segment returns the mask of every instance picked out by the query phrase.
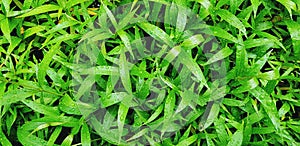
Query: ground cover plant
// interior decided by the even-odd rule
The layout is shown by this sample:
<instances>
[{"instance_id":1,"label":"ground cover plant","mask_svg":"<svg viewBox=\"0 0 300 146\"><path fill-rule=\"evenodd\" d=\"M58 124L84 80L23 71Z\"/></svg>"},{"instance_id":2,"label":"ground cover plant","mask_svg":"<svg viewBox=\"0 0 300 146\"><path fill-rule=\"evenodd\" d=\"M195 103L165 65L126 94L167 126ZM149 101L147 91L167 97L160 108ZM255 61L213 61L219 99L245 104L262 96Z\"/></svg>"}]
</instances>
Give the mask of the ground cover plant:
<instances>
[{"instance_id":1,"label":"ground cover plant","mask_svg":"<svg viewBox=\"0 0 300 146\"><path fill-rule=\"evenodd\" d=\"M300 91L299 87L300 75L300 4L299 0L181 0L144 0L138 1L104 0L100 1L82 0L59 0L55 1L39 0L1 0L0 18L0 145L6 146L15 145L65 145L180 145L300 145Z\"/></svg>"}]
</instances>

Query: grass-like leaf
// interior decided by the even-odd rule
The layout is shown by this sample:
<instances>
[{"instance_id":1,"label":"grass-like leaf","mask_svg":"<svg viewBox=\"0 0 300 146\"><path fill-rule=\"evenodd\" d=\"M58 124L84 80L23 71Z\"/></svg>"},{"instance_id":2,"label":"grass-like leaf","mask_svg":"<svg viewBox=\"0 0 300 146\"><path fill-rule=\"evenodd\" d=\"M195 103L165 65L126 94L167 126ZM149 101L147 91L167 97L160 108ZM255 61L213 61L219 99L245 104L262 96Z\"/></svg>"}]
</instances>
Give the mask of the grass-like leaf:
<instances>
[{"instance_id":1,"label":"grass-like leaf","mask_svg":"<svg viewBox=\"0 0 300 146\"><path fill-rule=\"evenodd\" d=\"M51 11L56 11L60 9L60 7L56 5L50 4L46 4L48 5L43 5L36 8L35 8L29 12L26 13L20 16L17 17L19 18L26 17L36 15L43 13L45 13Z\"/></svg>"},{"instance_id":2,"label":"grass-like leaf","mask_svg":"<svg viewBox=\"0 0 300 146\"><path fill-rule=\"evenodd\" d=\"M31 0L1 0L0 6L0 146L19 145L75 146L106 145L277 145L300 145L299 111L300 53L299 0L278 0L274 1L244 0L186 0L167 1L149 0L135 1L106 0L102 1L80 0L35 1Z\"/></svg>"}]
</instances>

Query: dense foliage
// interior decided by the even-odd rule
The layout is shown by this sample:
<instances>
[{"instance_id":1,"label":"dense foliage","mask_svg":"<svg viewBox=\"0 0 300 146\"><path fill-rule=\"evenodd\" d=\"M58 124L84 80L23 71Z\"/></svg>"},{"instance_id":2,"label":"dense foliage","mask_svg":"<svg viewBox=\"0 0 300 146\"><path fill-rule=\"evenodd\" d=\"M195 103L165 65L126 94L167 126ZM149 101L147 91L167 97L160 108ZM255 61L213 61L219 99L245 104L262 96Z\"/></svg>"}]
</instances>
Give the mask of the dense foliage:
<instances>
[{"instance_id":1,"label":"dense foliage","mask_svg":"<svg viewBox=\"0 0 300 146\"><path fill-rule=\"evenodd\" d=\"M300 145L300 30L300 0L174 0L152 0L130 1L104 0L100 1L82 0L59 0L55 1L45 0L1 0L0 18L0 145L6 146L15 145L65 145L167 145L285 145Z\"/></svg>"}]
</instances>

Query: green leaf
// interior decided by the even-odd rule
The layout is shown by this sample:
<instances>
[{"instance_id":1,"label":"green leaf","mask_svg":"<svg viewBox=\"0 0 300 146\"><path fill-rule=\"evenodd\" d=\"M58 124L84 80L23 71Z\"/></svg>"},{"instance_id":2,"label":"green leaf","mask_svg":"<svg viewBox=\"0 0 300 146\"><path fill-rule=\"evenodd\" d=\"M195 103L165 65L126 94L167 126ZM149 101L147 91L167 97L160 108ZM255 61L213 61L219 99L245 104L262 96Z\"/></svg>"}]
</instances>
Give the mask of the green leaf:
<instances>
[{"instance_id":1,"label":"green leaf","mask_svg":"<svg viewBox=\"0 0 300 146\"><path fill-rule=\"evenodd\" d=\"M292 11L290 10L295 10L296 12L297 8L297 7L295 3L291 0L277 0L278 2L285 6L288 11L290 15L290 18L293 19L292 16Z\"/></svg>"},{"instance_id":2,"label":"green leaf","mask_svg":"<svg viewBox=\"0 0 300 146\"><path fill-rule=\"evenodd\" d=\"M220 119L216 119L214 123L215 128L218 136L222 145L223 143L224 145L227 144L229 138L229 134L228 136L225 126L225 119L224 119L218 118ZM226 99L225 97L224 100Z\"/></svg>"},{"instance_id":3,"label":"green leaf","mask_svg":"<svg viewBox=\"0 0 300 146\"><path fill-rule=\"evenodd\" d=\"M251 71L255 72L259 72L261 70L268 60L270 55L273 50L271 50L263 56L258 60L256 61L254 65L251 66Z\"/></svg>"},{"instance_id":4,"label":"green leaf","mask_svg":"<svg viewBox=\"0 0 300 146\"><path fill-rule=\"evenodd\" d=\"M138 138L146 134L149 130L148 128L145 128L143 129L128 139L125 141L130 141Z\"/></svg>"},{"instance_id":5,"label":"green leaf","mask_svg":"<svg viewBox=\"0 0 300 146\"><path fill-rule=\"evenodd\" d=\"M211 7L211 2L208 0L194 0L200 3L201 3L201 6L202 4L205 9L209 9L210 5Z\"/></svg>"},{"instance_id":6,"label":"green leaf","mask_svg":"<svg viewBox=\"0 0 300 146\"><path fill-rule=\"evenodd\" d=\"M66 83L62 78L54 69L50 68L47 70L47 75L50 77L53 82L54 85L61 87L65 89L66 87Z\"/></svg>"},{"instance_id":7,"label":"green leaf","mask_svg":"<svg viewBox=\"0 0 300 146\"><path fill-rule=\"evenodd\" d=\"M204 30L205 33L218 37L226 39L233 42L238 43L237 37L236 39L234 36L223 29L217 26L209 26L207 30Z\"/></svg>"},{"instance_id":8,"label":"green leaf","mask_svg":"<svg viewBox=\"0 0 300 146\"><path fill-rule=\"evenodd\" d=\"M93 42L98 41L104 40L110 38L113 34L110 32L103 32L101 29L101 31L97 29L93 30L92 30L88 32L81 37L81 41L86 40Z\"/></svg>"},{"instance_id":9,"label":"green leaf","mask_svg":"<svg viewBox=\"0 0 300 146\"><path fill-rule=\"evenodd\" d=\"M229 106L238 106L236 107L244 106L244 105L243 101L238 100L234 99L232 99L224 98L223 102L222 103Z\"/></svg>"},{"instance_id":10,"label":"green leaf","mask_svg":"<svg viewBox=\"0 0 300 146\"><path fill-rule=\"evenodd\" d=\"M18 37L14 37L14 35L11 39L11 43L8 48L7 51L8 54L11 54L14 50L20 43L22 40L22 39Z\"/></svg>"},{"instance_id":11,"label":"green leaf","mask_svg":"<svg viewBox=\"0 0 300 146\"><path fill-rule=\"evenodd\" d=\"M191 124L184 133L179 140L180 141L181 141L188 138L189 135L191 131L191 126L192 128Z\"/></svg>"},{"instance_id":12,"label":"green leaf","mask_svg":"<svg viewBox=\"0 0 300 146\"><path fill-rule=\"evenodd\" d=\"M14 17L20 15L24 13L26 13L32 10L28 9L25 9L27 10L16 11L12 11L8 12L7 17ZM0 20L1 20L1 19L0 18Z\"/></svg>"},{"instance_id":13,"label":"green leaf","mask_svg":"<svg viewBox=\"0 0 300 146\"><path fill-rule=\"evenodd\" d=\"M176 100L174 91L172 89L168 94L168 95L165 102L164 109L164 115L165 119L168 119L172 117L174 113L175 105Z\"/></svg>"},{"instance_id":14,"label":"green leaf","mask_svg":"<svg viewBox=\"0 0 300 146\"><path fill-rule=\"evenodd\" d=\"M118 131L109 130L105 130L101 124L96 118L97 117L92 117L90 122L97 133L98 134L104 139L110 143L117 145L119 145L126 142L122 141L121 140L121 143L118 137L117 132Z\"/></svg>"},{"instance_id":15,"label":"green leaf","mask_svg":"<svg viewBox=\"0 0 300 146\"><path fill-rule=\"evenodd\" d=\"M82 126L81 133L81 138L82 146L90 146L91 145L91 141L89 129L87 124L85 122Z\"/></svg>"},{"instance_id":16,"label":"green leaf","mask_svg":"<svg viewBox=\"0 0 300 146\"><path fill-rule=\"evenodd\" d=\"M63 34L65 35L60 35L60 36L53 39L48 42L45 42L42 47L43 48L48 45L57 44L62 43L60 42L64 42L70 40L76 39L80 37L80 35L78 34Z\"/></svg>"},{"instance_id":17,"label":"green leaf","mask_svg":"<svg viewBox=\"0 0 300 146\"><path fill-rule=\"evenodd\" d=\"M95 76L93 75L88 75L84 80L84 81L80 83L80 86L75 95L75 100L79 100L84 94L91 91L91 89L90 91L91 87L95 84Z\"/></svg>"},{"instance_id":18,"label":"green leaf","mask_svg":"<svg viewBox=\"0 0 300 146\"><path fill-rule=\"evenodd\" d=\"M29 97L35 95L33 94L37 93L37 91L33 91L22 89L14 89L16 90L12 90L5 93L2 98L0 96L0 105L5 105L15 103L19 101L21 101Z\"/></svg>"},{"instance_id":19,"label":"green leaf","mask_svg":"<svg viewBox=\"0 0 300 146\"><path fill-rule=\"evenodd\" d=\"M202 35L200 34L196 35L195 35L189 38L184 40L181 45L181 47L182 47L188 50L192 49L199 45L200 43L204 41L204 39Z\"/></svg>"},{"instance_id":20,"label":"green leaf","mask_svg":"<svg viewBox=\"0 0 300 146\"><path fill-rule=\"evenodd\" d=\"M274 69L274 70L262 73L259 73L257 76L258 78L266 80L275 80L279 78L280 77L279 70L278 69Z\"/></svg>"},{"instance_id":21,"label":"green leaf","mask_svg":"<svg viewBox=\"0 0 300 146\"><path fill-rule=\"evenodd\" d=\"M205 63L202 65L207 65L223 59L229 56L233 53L233 49L232 51L229 47L226 46L226 47L222 49L215 54Z\"/></svg>"},{"instance_id":22,"label":"green leaf","mask_svg":"<svg viewBox=\"0 0 300 146\"><path fill-rule=\"evenodd\" d=\"M252 89L258 86L259 84L258 80L256 78L252 78L248 80L242 80L240 81L241 85L241 86L237 88L232 90L231 92L234 94L238 93L242 93L250 90L251 89Z\"/></svg>"},{"instance_id":23,"label":"green leaf","mask_svg":"<svg viewBox=\"0 0 300 146\"><path fill-rule=\"evenodd\" d=\"M176 46L170 50L164 58L164 60L168 61L168 63L170 63L179 55L182 50L180 47L181 46Z\"/></svg>"},{"instance_id":24,"label":"green leaf","mask_svg":"<svg viewBox=\"0 0 300 146\"><path fill-rule=\"evenodd\" d=\"M185 52L181 51L179 56L178 57L180 58L178 58L182 64L186 66L191 72L192 73L196 76L196 79L206 86L207 87L208 87L207 82L204 75L203 74L203 73L198 64Z\"/></svg>"},{"instance_id":25,"label":"green leaf","mask_svg":"<svg viewBox=\"0 0 300 146\"><path fill-rule=\"evenodd\" d=\"M300 48L299 50L300 46L300 24L296 22L292 21L286 21L286 23L288 30L290 33L290 35L292 39L293 45L293 49L296 55L299 56L300 54Z\"/></svg>"},{"instance_id":26,"label":"green leaf","mask_svg":"<svg viewBox=\"0 0 300 146\"><path fill-rule=\"evenodd\" d=\"M118 103L122 101L124 99L129 97L129 94L125 92L115 92L117 93L112 93L108 95L104 96L100 98L101 106L102 107L104 108Z\"/></svg>"},{"instance_id":27,"label":"green leaf","mask_svg":"<svg viewBox=\"0 0 300 146\"><path fill-rule=\"evenodd\" d=\"M287 126L294 131L298 133L300 133L300 130L299 125L295 125L289 124Z\"/></svg>"},{"instance_id":28,"label":"green leaf","mask_svg":"<svg viewBox=\"0 0 300 146\"><path fill-rule=\"evenodd\" d=\"M134 59L134 53L133 55L131 44L128 36L126 32L122 30L120 30L119 29L118 34L120 37L124 45L127 50L128 52L129 50L129 52L132 56Z\"/></svg>"},{"instance_id":29,"label":"green leaf","mask_svg":"<svg viewBox=\"0 0 300 146\"><path fill-rule=\"evenodd\" d=\"M123 135L123 129L125 124L125 120L129 109L130 108L122 103L119 105L118 114L117 120L118 126L119 138L119 142L120 142Z\"/></svg>"},{"instance_id":30,"label":"green leaf","mask_svg":"<svg viewBox=\"0 0 300 146\"><path fill-rule=\"evenodd\" d=\"M217 15L218 15L227 22L231 25L235 27L241 31L245 36L247 36L246 31L246 29L242 22L234 15L228 11L223 9L221 9L217 11Z\"/></svg>"},{"instance_id":31,"label":"green leaf","mask_svg":"<svg viewBox=\"0 0 300 146\"><path fill-rule=\"evenodd\" d=\"M6 146L12 146L12 145L9 140L8 140L6 136L3 132L1 126L0 127L0 144Z\"/></svg>"},{"instance_id":32,"label":"green leaf","mask_svg":"<svg viewBox=\"0 0 300 146\"><path fill-rule=\"evenodd\" d=\"M299 87L300 25L298 15L300 11L300 0L278 0L273 2L269 0L193 0L189 1L179 0L172 1L168 0L135 0L127 5L128 0L99 0L95 2L84 0L60 0L56 1L40 0L0 0L0 85L0 145L7 146L18 144L27 146L44 145L50 146L63 145L143 145L209 145L299 145L300 125L298 119L300 102Z\"/></svg>"},{"instance_id":33,"label":"green leaf","mask_svg":"<svg viewBox=\"0 0 300 146\"><path fill-rule=\"evenodd\" d=\"M57 25L51 28L52 29L48 31L43 35L47 35L63 29L66 28L73 26L77 24L78 24L78 22L73 20L68 20L70 21L67 21L60 23Z\"/></svg>"},{"instance_id":34,"label":"green leaf","mask_svg":"<svg viewBox=\"0 0 300 146\"><path fill-rule=\"evenodd\" d=\"M207 133L205 131L205 137L207 146L215 146L214 142L212 140L211 136Z\"/></svg>"},{"instance_id":35,"label":"green leaf","mask_svg":"<svg viewBox=\"0 0 300 146\"><path fill-rule=\"evenodd\" d=\"M2 0L2 5L3 3L6 14L10 11L10 5L12 1L13 0Z\"/></svg>"},{"instance_id":36,"label":"green leaf","mask_svg":"<svg viewBox=\"0 0 300 146\"><path fill-rule=\"evenodd\" d=\"M250 93L262 104L265 111L269 117L273 124L276 130L280 130L280 122L279 115L277 111L276 106L270 96L260 87L257 87L251 90L250 89Z\"/></svg>"},{"instance_id":37,"label":"green leaf","mask_svg":"<svg viewBox=\"0 0 300 146\"><path fill-rule=\"evenodd\" d=\"M136 15L136 11L140 8L138 6L137 8L130 12L125 16L121 19L118 25L118 29L120 29L120 30L124 28L125 26L129 25L132 20L134 19L134 15Z\"/></svg>"},{"instance_id":38,"label":"green leaf","mask_svg":"<svg viewBox=\"0 0 300 146\"><path fill-rule=\"evenodd\" d=\"M195 100L199 98L198 97L193 91L187 90L181 93L180 94L181 98L182 97L180 102L176 110L176 113L178 113L188 106L192 106L192 103L196 103L193 101L197 101Z\"/></svg>"},{"instance_id":39,"label":"green leaf","mask_svg":"<svg viewBox=\"0 0 300 146\"><path fill-rule=\"evenodd\" d=\"M22 126L23 127L19 127L17 131L17 135L18 139L22 145L30 146L31 145L47 145L47 141L44 140L31 134Z\"/></svg>"},{"instance_id":40,"label":"green leaf","mask_svg":"<svg viewBox=\"0 0 300 146\"><path fill-rule=\"evenodd\" d=\"M138 26L150 35L155 39L161 41L165 43L170 47L173 47L174 45L174 43L168 34L166 34L163 30L156 26L146 22L142 22L144 23L139 23Z\"/></svg>"},{"instance_id":41,"label":"green leaf","mask_svg":"<svg viewBox=\"0 0 300 146\"><path fill-rule=\"evenodd\" d=\"M47 115L58 116L60 114L58 109L55 107L47 106L43 104L28 100L23 100L22 102L36 112L37 112Z\"/></svg>"},{"instance_id":42,"label":"green leaf","mask_svg":"<svg viewBox=\"0 0 300 146\"><path fill-rule=\"evenodd\" d=\"M61 126L57 126L51 135L47 143L47 146L51 146L54 145L55 142L59 136L62 130L62 127Z\"/></svg>"},{"instance_id":43,"label":"green leaf","mask_svg":"<svg viewBox=\"0 0 300 146\"><path fill-rule=\"evenodd\" d=\"M75 5L86 2L87 1L89 0L70 0L72 1L67 1L66 5L66 9L68 9L74 6Z\"/></svg>"},{"instance_id":44,"label":"green leaf","mask_svg":"<svg viewBox=\"0 0 300 146\"><path fill-rule=\"evenodd\" d=\"M188 16L187 11L187 9L185 7L179 6L178 7L178 12L176 25L176 29L179 33L184 32L187 22L187 14Z\"/></svg>"},{"instance_id":45,"label":"green leaf","mask_svg":"<svg viewBox=\"0 0 300 146\"><path fill-rule=\"evenodd\" d=\"M10 44L12 42L11 39L10 31L11 33L10 28L10 24L8 18L4 18L6 19L2 19L1 23L0 21L1 25L1 30L3 33L3 34Z\"/></svg>"},{"instance_id":46,"label":"green leaf","mask_svg":"<svg viewBox=\"0 0 300 146\"><path fill-rule=\"evenodd\" d=\"M250 48L262 46L269 45L267 46L272 46L274 45L274 41L266 38L260 38L258 39L249 39L245 41L244 42L245 48Z\"/></svg>"},{"instance_id":47,"label":"green leaf","mask_svg":"<svg viewBox=\"0 0 300 146\"><path fill-rule=\"evenodd\" d=\"M103 5L102 5L106 13L113 25L116 30L119 30L117 22L114 15L108 8L104 3Z\"/></svg>"},{"instance_id":48,"label":"green leaf","mask_svg":"<svg viewBox=\"0 0 300 146\"><path fill-rule=\"evenodd\" d=\"M45 26L37 25L39 26L35 26L28 29L24 32L24 39L32 35L42 31L46 29L46 27Z\"/></svg>"},{"instance_id":49,"label":"green leaf","mask_svg":"<svg viewBox=\"0 0 300 146\"><path fill-rule=\"evenodd\" d=\"M80 73L80 74L85 75L91 74L94 75L119 75L119 68L111 66L99 66L87 67L89 68L85 67L81 67L75 66L77 64L72 65L70 64L71 65L70 67L74 69Z\"/></svg>"},{"instance_id":50,"label":"green leaf","mask_svg":"<svg viewBox=\"0 0 300 146\"><path fill-rule=\"evenodd\" d=\"M247 52L245 48L245 47L239 45L237 46L236 55L236 65L235 67L237 71L236 72L237 75L241 75L244 74L244 73L247 69L249 67L248 62Z\"/></svg>"},{"instance_id":51,"label":"green leaf","mask_svg":"<svg viewBox=\"0 0 300 146\"><path fill-rule=\"evenodd\" d=\"M32 1L34 0L24 0L23 7L23 9L29 9L32 4Z\"/></svg>"},{"instance_id":52,"label":"green leaf","mask_svg":"<svg viewBox=\"0 0 300 146\"><path fill-rule=\"evenodd\" d=\"M221 106L217 103L212 101L207 104L205 112L202 116L201 120L199 124L199 130L202 131L204 130L212 124L215 120L219 113L220 107Z\"/></svg>"},{"instance_id":53,"label":"green leaf","mask_svg":"<svg viewBox=\"0 0 300 146\"><path fill-rule=\"evenodd\" d=\"M1 21L6 18L3 14L0 14L0 21Z\"/></svg>"},{"instance_id":54,"label":"green leaf","mask_svg":"<svg viewBox=\"0 0 300 146\"><path fill-rule=\"evenodd\" d=\"M255 112L250 115L249 116L245 118L247 122L247 125L251 125L258 122L262 120L265 116L263 112L263 110L259 110L258 112Z\"/></svg>"},{"instance_id":55,"label":"green leaf","mask_svg":"<svg viewBox=\"0 0 300 146\"><path fill-rule=\"evenodd\" d=\"M161 104L149 118L144 124L145 125L153 121L154 120L160 115L164 108L163 104Z\"/></svg>"},{"instance_id":56,"label":"green leaf","mask_svg":"<svg viewBox=\"0 0 300 146\"><path fill-rule=\"evenodd\" d=\"M153 76L153 75L149 73L145 70L142 70L142 69L135 66L133 66L130 71L130 74L133 75L143 78L152 78Z\"/></svg>"},{"instance_id":57,"label":"green leaf","mask_svg":"<svg viewBox=\"0 0 300 146\"><path fill-rule=\"evenodd\" d=\"M125 48L121 48L120 61L119 71L120 73L121 81L125 89L128 93L129 94L131 95L132 93L132 89L130 77L128 65L125 53Z\"/></svg>"},{"instance_id":58,"label":"green leaf","mask_svg":"<svg viewBox=\"0 0 300 146\"><path fill-rule=\"evenodd\" d=\"M272 40L275 44L279 46L283 49L285 50L283 51L287 51L285 47L280 41L281 37L279 40L279 38L272 35L268 33L264 32L257 32L258 35L263 38L266 37L268 39ZM271 42L270 45L268 47L273 44ZM270 27L272 27L271 25Z\"/></svg>"},{"instance_id":59,"label":"green leaf","mask_svg":"<svg viewBox=\"0 0 300 146\"><path fill-rule=\"evenodd\" d=\"M243 130L238 130L233 134L231 139L227 145L228 146L241 146L243 141Z\"/></svg>"},{"instance_id":60,"label":"green leaf","mask_svg":"<svg viewBox=\"0 0 300 146\"><path fill-rule=\"evenodd\" d=\"M47 5L38 6L40 7L35 8L32 10L22 15L17 17L18 18L26 17L40 14L52 11L56 11L60 9L60 6L51 4L45 4Z\"/></svg>"},{"instance_id":61,"label":"green leaf","mask_svg":"<svg viewBox=\"0 0 300 146\"><path fill-rule=\"evenodd\" d=\"M62 143L61 146L70 146L72 143L74 137L75 136L71 134L67 136Z\"/></svg>"},{"instance_id":62,"label":"green leaf","mask_svg":"<svg viewBox=\"0 0 300 146\"><path fill-rule=\"evenodd\" d=\"M254 127L252 130L252 134L270 134L274 132L274 128L272 127Z\"/></svg>"},{"instance_id":63,"label":"green leaf","mask_svg":"<svg viewBox=\"0 0 300 146\"><path fill-rule=\"evenodd\" d=\"M41 85L45 84L46 81L45 78L47 72L47 68L48 68L50 63L52 60L53 56L57 53L58 53L58 52L60 48L60 43L58 43L56 44L50 48L50 49L45 56L41 63L38 67L37 76L38 76L38 80Z\"/></svg>"},{"instance_id":64,"label":"green leaf","mask_svg":"<svg viewBox=\"0 0 300 146\"><path fill-rule=\"evenodd\" d=\"M191 136L188 138L181 141L176 145L179 146L183 146L183 145L187 146L192 144L198 139L198 135L196 134L192 136Z\"/></svg>"},{"instance_id":65,"label":"green leaf","mask_svg":"<svg viewBox=\"0 0 300 146\"><path fill-rule=\"evenodd\" d=\"M281 107L278 112L279 116L279 117L283 117L284 115L290 111L290 105L288 103L284 103Z\"/></svg>"},{"instance_id":66,"label":"green leaf","mask_svg":"<svg viewBox=\"0 0 300 146\"><path fill-rule=\"evenodd\" d=\"M68 114L79 115L81 115L81 113L78 107L78 106L75 101L73 101L69 95L65 94L62 98L60 102L59 101L59 106L58 106L60 110Z\"/></svg>"},{"instance_id":67,"label":"green leaf","mask_svg":"<svg viewBox=\"0 0 300 146\"><path fill-rule=\"evenodd\" d=\"M251 0L253 12L254 14L254 19L256 16L258 8L261 3L259 0Z\"/></svg>"}]
</instances>

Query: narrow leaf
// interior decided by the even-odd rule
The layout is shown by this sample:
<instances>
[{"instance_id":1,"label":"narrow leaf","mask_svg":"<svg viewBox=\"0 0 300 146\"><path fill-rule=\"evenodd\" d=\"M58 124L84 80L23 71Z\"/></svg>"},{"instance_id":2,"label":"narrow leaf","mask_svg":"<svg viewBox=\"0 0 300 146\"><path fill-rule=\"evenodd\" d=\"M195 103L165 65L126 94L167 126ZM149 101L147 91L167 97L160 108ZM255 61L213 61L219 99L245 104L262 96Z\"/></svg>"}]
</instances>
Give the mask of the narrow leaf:
<instances>
[{"instance_id":1,"label":"narrow leaf","mask_svg":"<svg viewBox=\"0 0 300 146\"><path fill-rule=\"evenodd\" d=\"M290 10L295 10L296 12L297 8L297 7L295 3L291 0L277 0L278 2L285 6L288 11L290 15L290 18L293 19L292 16L292 11Z\"/></svg>"},{"instance_id":2,"label":"narrow leaf","mask_svg":"<svg viewBox=\"0 0 300 146\"><path fill-rule=\"evenodd\" d=\"M300 54L300 48L299 50L300 46L300 24L296 22L292 21L286 21L287 26L288 30L290 33L291 38L293 43L293 49L296 55L299 56Z\"/></svg>"},{"instance_id":3,"label":"narrow leaf","mask_svg":"<svg viewBox=\"0 0 300 146\"><path fill-rule=\"evenodd\" d=\"M197 63L185 52L181 51L179 59L180 59L181 63L187 67L191 72L192 73L196 76L197 80L199 81L207 87L208 87L207 82L204 76L202 71Z\"/></svg>"},{"instance_id":4,"label":"narrow leaf","mask_svg":"<svg viewBox=\"0 0 300 146\"><path fill-rule=\"evenodd\" d=\"M30 28L26 30L25 29L24 35L24 39L30 36L42 31L45 30L46 27L45 26L37 25L39 26L35 26Z\"/></svg>"},{"instance_id":5,"label":"narrow leaf","mask_svg":"<svg viewBox=\"0 0 300 146\"><path fill-rule=\"evenodd\" d=\"M140 23L138 24L139 26L140 27L155 39L158 40L159 40L167 44L168 46L173 47L174 45L174 43L168 34L166 34L163 30L156 26L149 23L143 22L145 23Z\"/></svg>"},{"instance_id":6,"label":"narrow leaf","mask_svg":"<svg viewBox=\"0 0 300 146\"><path fill-rule=\"evenodd\" d=\"M47 115L58 116L60 114L58 109L54 107L44 105L44 104L39 103L29 100L26 100L22 101L22 102L36 112L37 112Z\"/></svg>"},{"instance_id":7,"label":"narrow leaf","mask_svg":"<svg viewBox=\"0 0 300 146\"><path fill-rule=\"evenodd\" d=\"M212 124L215 120L219 113L220 107L221 106L217 103L212 101L207 104L205 112L202 116L201 120L199 124L199 128L201 132L202 131L204 130Z\"/></svg>"},{"instance_id":8,"label":"narrow leaf","mask_svg":"<svg viewBox=\"0 0 300 146\"><path fill-rule=\"evenodd\" d=\"M250 90L250 93L262 104L265 111L269 117L273 124L276 130L280 130L280 122L279 115L277 111L276 106L269 95L260 87L253 88L255 89Z\"/></svg>"},{"instance_id":9,"label":"narrow leaf","mask_svg":"<svg viewBox=\"0 0 300 146\"><path fill-rule=\"evenodd\" d=\"M91 141L89 129L87 124L85 122L82 126L81 133L81 140L82 146L91 146Z\"/></svg>"},{"instance_id":10,"label":"narrow leaf","mask_svg":"<svg viewBox=\"0 0 300 146\"><path fill-rule=\"evenodd\" d=\"M54 145L55 142L60 134L62 130L62 127L61 126L57 126L51 135L47 143L47 146L51 146Z\"/></svg>"},{"instance_id":11,"label":"narrow leaf","mask_svg":"<svg viewBox=\"0 0 300 146\"><path fill-rule=\"evenodd\" d=\"M243 141L243 130L238 130L232 135L231 139L227 145L228 146L241 146Z\"/></svg>"},{"instance_id":12,"label":"narrow leaf","mask_svg":"<svg viewBox=\"0 0 300 146\"><path fill-rule=\"evenodd\" d=\"M233 42L238 43L238 42L237 38L236 38L229 33L223 29L217 26L209 26L207 30L204 30L205 33L218 37L226 39Z\"/></svg>"},{"instance_id":13,"label":"narrow leaf","mask_svg":"<svg viewBox=\"0 0 300 146\"><path fill-rule=\"evenodd\" d=\"M1 126L0 127L0 144L4 146L12 146L12 145L9 140L8 140L6 136L3 132Z\"/></svg>"},{"instance_id":14,"label":"narrow leaf","mask_svg":"<svg viewBox=\"0 0 300 146\"><path fill-rule=\"evenodd\" d=\"M131 80L130 79L129 70L127 61L124 48L121 49L120 60L119 69L121 80L122 83L126 91L130 94L132 94Z\"/></svg>"},{"instance_id":15,"label":"narrow leaf","mask_svg":"<svg viewBox=\"0 0 300 146\"><path fill-rule=\"evenodd\" d=\"M217 15L218 15L227 22L231 25L235 27L241 31L245 36L247 36L245 27L241 21L234 15L227 10L221 9L217 11Z\"/></svg>"},{"instance_id":16,"label":"narrow leaf","mask_svg":"<svg viewBox=\"0 0 300 146\"><path fill-rule=\"evenodd\" d=\"M8 18L6 18L2 20L1 23L1 31L2 31L4 36L8 41L9 43L13 42L11 41L10 28L10 24Z\"/></svg>"},{"instance_id":17,"label":"narrow leaf","mask_svg":"<svg viewBox=\"0 0 300 146\"><path fill-rule=\"evenodd\" d=\"M190 138L185 139L177 144L177 146L187 146L192 144L198 139L198 135L196 133L195 135L188 137Z\"/></svg>"},{"instance_id":18,"label":"narrow leaf","mask_svg":"<svg viewBox=\"0 0 300 146\"><path fill-rule=\"evenodd\" d=\"M182 42L181 47L182 47L189 50L194 48L200 44L200 43L204 41L204 39L202 35L200 34L196 35L195 35L187 39Z\"/></svg>"},{"instance_id":19,"label":"narrow leaf","mask_svg":"<svg viewBox=\"0 0 300 146\"><path fill-rule=\"evenodd\" d=\"M57 31L61 30L65 28L70 27L79 23L77 21L69 20L71 21L67 21L60 23L57 25L51 28L52 29L48 31L43 35L45 35L56 32Z\"/></svg>"},{"instance_id":20,"label":"narrow leaf","mask_svg":"<svg viewBox=\"0 0 300 146\"><path fill-rule=\"evenodd\" d=\"M47 69L49 65L52 60L53 56L57 53L58 53L58 52L60 48L60 44L59 43L54 46L53 45L45 56L38 68L37 74L39 83L45 84L46 80L45 82L45 78L47 70Z\"/></svg>"},{"instance_id":21,"label":"narrow leaf","mask_svg":"<svg viewBox=\"0 0 300 146\"><path fill-rule=\"evenodd\" d=\"M122 103L119 105L118 114L117 120L118 126L119 136L119 140L120 142L123 134L123 129L125 124L125 120L129 109L130 108Z\"/></svg>"},{"instance_id":22,"label":"narrow leaf","mask_svg":"<svg viewBox=\"0 0 300 146\"><path fill-rule=\"evenodd\" d=\"M26 98L31 96L35 94L36 92L37 94L37 91L33 91L22 89L15 89L17 90L12 90L5 93L2 98L0 96L0 105L5 105L15 103L22 100L26 99Z\"/></svg>"},{"instance_id":23,"label":"narrow leaf","mask_svg":"<svg viewBox=\"0 0 300 146\"><path fill-rule=\"evenodd\" d=\"M232 51L229 47L226 47L222 49L212 56L204 65L207 65L223 59L227 57L233 53L233 49Z\"/></svg>"},{"instance_id":24,"label":"narrow leaf","mask_svg":"<svg viewBox=\"0 0 300 146\"><path fill-rule=\"evenodd\" d=\"M33 9L33 10L29 12L17 17L18 18L26 17L36 15L43 13L45 13L51 11L55 11L60 9L60 6L55 5L51 4L45 4L47 5L43 5Z\"/></svg>"}]
</instances>

